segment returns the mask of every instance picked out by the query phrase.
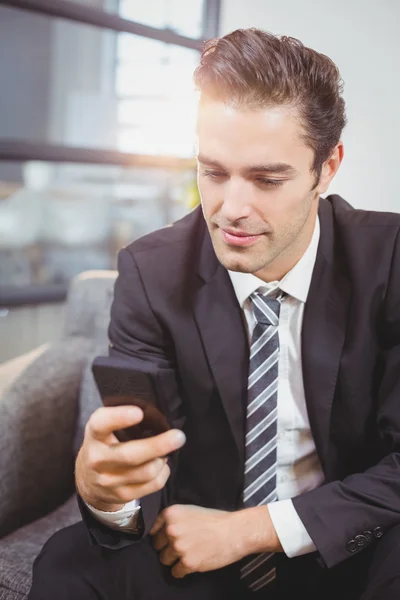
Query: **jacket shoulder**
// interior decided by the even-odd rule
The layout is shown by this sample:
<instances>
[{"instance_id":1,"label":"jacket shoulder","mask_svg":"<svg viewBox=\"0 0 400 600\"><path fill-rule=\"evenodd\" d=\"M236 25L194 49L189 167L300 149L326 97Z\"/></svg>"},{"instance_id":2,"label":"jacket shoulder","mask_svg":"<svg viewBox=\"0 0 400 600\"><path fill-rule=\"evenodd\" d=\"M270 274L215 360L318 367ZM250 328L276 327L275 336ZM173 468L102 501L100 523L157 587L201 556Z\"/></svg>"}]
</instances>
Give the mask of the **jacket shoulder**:
<instances>
[{"instance_id":1,"label":"jacket shoulder","mask_svg":"<svg viewBox=\"0 0 400 600\"><path fill-rule=\"evenodd\" d=\"M351 204L338 195L334 194L327 197L326 199L331 205L336 223L343 226L366 227L400 227L400 214L392 212L367 210L354 208Z\"/></svg>"}]
</instances>

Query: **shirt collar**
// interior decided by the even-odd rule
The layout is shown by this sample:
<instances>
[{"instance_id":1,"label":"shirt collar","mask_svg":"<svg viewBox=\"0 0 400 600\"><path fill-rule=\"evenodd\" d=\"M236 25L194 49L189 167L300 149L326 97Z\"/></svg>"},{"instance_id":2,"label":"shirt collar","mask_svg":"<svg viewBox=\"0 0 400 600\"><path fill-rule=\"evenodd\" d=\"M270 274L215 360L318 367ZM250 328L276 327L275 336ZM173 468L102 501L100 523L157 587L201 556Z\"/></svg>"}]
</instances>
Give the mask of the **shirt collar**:
<instances>
[{"instance_id":1,"label":"shirt collar","mask_svg":"<svg viewBox=\"0 0 400 600\"><path fill-rule=\"evenodd\" d=\"M243 308L245 302L254 291L258 290L262 293L267 293L278 286L282 291L291 296L304 303L306 302L316 259L317 252L320 235L320 225L318 215L317 216L312 239L307 249L301 258L291 270L278 282L265 283L259 278L252 274L246 273L236 272L228 270L231 281L240 306Z\"/></svg>"}]
</instances>

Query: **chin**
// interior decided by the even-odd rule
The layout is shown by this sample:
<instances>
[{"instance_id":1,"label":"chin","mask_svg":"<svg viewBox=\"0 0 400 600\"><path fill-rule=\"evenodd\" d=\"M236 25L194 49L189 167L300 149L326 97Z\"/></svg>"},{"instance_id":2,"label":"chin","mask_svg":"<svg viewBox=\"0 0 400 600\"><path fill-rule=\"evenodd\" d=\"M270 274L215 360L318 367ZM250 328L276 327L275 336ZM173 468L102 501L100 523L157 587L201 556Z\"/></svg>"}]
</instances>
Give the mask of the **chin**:
<instances>
[{"instance_id":1,"label":"chin","mask_svg":"<svg viewBox=\"0 0 400 600\"><path fill-rule=\"evenodd\" d=\"M270 254L270 248L266 247L262 247L259 245L251 247L231 247L224 243L220 238L220 236L213 231L211 234L211 239L216 256L223 267L231 271L253 274L263 269L269 263L268 258Z\"/></svg>"},{"instance_id":2,"label":"chin","mask_svg":"<svg viewBox=\"0 0 400 600\"><path fill-rule=\"evenodd\" d=\"M259 265L254 263L254 261L249 260L249 258L245 256L240 256L238 253L234 252L221 251L220 249L216 250L216 255L219 261L227 270L245 273L253 273L259 270Z\"/></svg>"},{"instance_id":3,"label":"chin","mask_svg":"<svg viewBox=\"0 0 400 600\"><path fill-rule=\"evenodd\" d=\"M253 269L253 268L239 264L236 263L231 266L226 266L226 267L229 271L238 272L242 273L253 274L257 271Z\"/></svg>"}]
</instances>

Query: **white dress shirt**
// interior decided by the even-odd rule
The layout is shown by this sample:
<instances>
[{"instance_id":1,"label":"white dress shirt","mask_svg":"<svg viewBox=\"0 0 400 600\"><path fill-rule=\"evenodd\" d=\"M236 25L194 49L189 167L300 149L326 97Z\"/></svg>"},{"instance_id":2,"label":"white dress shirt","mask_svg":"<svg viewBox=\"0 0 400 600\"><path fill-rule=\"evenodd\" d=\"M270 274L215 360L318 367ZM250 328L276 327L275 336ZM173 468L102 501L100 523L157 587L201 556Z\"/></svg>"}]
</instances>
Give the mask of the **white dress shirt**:
<instances>
[{"instance_id":1,"label":"white dress shirt","mask_svg":"<svg viewBox=\"0 0 400 600\"><path fill-rule=\"evenodd\" d=\"M280 350L278 368L278 389L277 404L278 408L277 477L277 501L269 505L270 515L281 544L288 557L293 557L311 552L316 549L293 505L291 498L320 486L324 479L311 431L307 412L302 372L301 335L305 302L307 298L316 257L320 233L320 226L317 218L311 242L303 256L281 281L266 283L252 274L228 271L238 301L242 309L250 341L255 324L250 304L249 296L258 289L262 294L277 286L286 293L282 301L279 322L279 332ZM114 513L106 513L89 506L96 518L110 527L130 531L135 528L140 504L135 500L125 505L121 510Z\"/></svg>"}]
</instances>

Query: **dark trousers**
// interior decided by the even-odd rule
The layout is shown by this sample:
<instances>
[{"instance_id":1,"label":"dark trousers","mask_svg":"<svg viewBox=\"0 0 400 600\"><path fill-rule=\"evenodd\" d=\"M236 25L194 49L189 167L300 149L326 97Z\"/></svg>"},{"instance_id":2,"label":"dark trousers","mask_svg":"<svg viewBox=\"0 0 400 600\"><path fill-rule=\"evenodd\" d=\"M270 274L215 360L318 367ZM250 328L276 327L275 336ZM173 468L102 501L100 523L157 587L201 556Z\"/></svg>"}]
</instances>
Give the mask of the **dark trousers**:
<instances>
[{"instance_id":1,"label":"dark trousers","mask_svg":"<svg viewBox=\"0 0 400 600\"><path fill-rule=\"evenodd\" d=\"M81 522L55 533L45 545L34 563L32 588L28 600L117 600L245 600L259 598L270 599L268 587L254 595L241 587L237 564L217 571L193 574L181 579L171 577L170 568L161 565L149 537L137 544L114 551L91 545L86 526ZM329 570L320 566L314 553L289 560L282 554L277 555L277 581L280 600L290 600L303 597L309 600L400 600L400 525L385 534L376 545L365 550Z\"/></svg>"}]
</instances>

